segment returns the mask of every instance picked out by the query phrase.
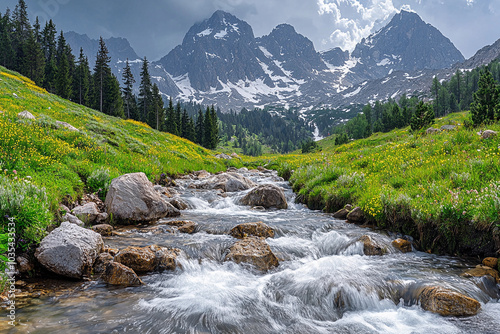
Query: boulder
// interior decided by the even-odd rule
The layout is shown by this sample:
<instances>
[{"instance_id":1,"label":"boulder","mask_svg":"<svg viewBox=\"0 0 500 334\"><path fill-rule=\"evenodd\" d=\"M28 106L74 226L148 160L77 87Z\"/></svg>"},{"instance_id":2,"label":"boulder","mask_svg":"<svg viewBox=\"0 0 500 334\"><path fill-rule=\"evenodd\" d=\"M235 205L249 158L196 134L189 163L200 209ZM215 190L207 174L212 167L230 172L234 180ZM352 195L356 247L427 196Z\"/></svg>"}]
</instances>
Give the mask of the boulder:
<instances>
[{"instance_id":1,"label":"boulder","mask_svg":"<svg viewBox=\"0 0 500 334\"><path fill-rule=\"evenodd\" d=\"M450 131L455 129L457 127L453 125L443 125L440 129L444 131Z\"/></svg>"},{"instance_id":2,"label":"boulder","mask_svg":"<svg viewBox=\"0 0 500 334\"><path fill-rule=\"evenodd\" d=\"M364 254L369 256L376 255L384 255L387 251L385 248L377 244L371 237L367 235L363 235L363 236L359 238L359 241L363 243L363 250Z\"/></svg>"},{"instance_id":3,"label":"boulder","mask_svg":"<svg viewBox=\"0 0 500 334\"><path fill-rule=\"evenodd\" d=\"M144 284L142 281L132 269L122 264L115 262L109 262L106 267L102 276L101 277L106 283L114 285L133 286L139 286Z\"/></svg>"},{"instance_id":4,"label":"boulder","mask_svg":"<svg viewBox=\"0 0 500 334\"><path fill-rule=\"evenodd\" d=\"M488 139L492 137L495 137L497 134L498 133L492 130L486 130L482 132L481 137L483 139Z\"/></svg>"},{"instance_id":5,"label":"boulder","mask_svg":"<svg viewBox=\"0 0 500 334\"><path fill-rule=\"evenodd\" d=\"M219 159L231 160L233 158L228 155L224 153L220 153L222 154L218 154L214 156Z\"/></svg>"},{"instance_id":6,"label":"boulder","mask_svg":"<svg viewBox=\"0 0 500 334\"><path fill-rule=\"evenodd\" d=\"M185 201L180 198L176 197L176 198L169 199L169 203L175 208L178 210L184 210L188 209L188 205Z\"/></svg>"},{"instance_id":7,"label":"boulder","mask_svg":"<svg viewBox=\"0 0 500 334\"><path fill-rule=\"evenodd\" d=\"M89 275L93 266L95 260L101 252L103 248L102 236L95 232L64 221L60 227L53 230L48 236L44 238L35 252L35 256L42 265L49 270L57 274L74 278L81 278L82 276Z\"/></svg>"},{"instance_id":8,"label":"boulder","mask_svg":"<svg viewBox=\"0 0 500 334\"><path fill-rule=\"evenodd\" d=\"M229 234L235 238L242 239L248 236L254 236L266 238L274 238L275 233L273 229L267 225L262 222L251 222L247 223L240 224L231 229Z\"/></svg>"},{"instance_id":9,"label":"boulder","mask_svg":"<svg viewBox=\"0 0 500 334\"><path fill-rule=\"evenodd\" d=\"M171 198L172 196L166 187L159 185L154 185L153 187L155 191L156 191L162 195L165 195L167 198Z\"/></svg>"},{"instance_id":10,"label":"boulder","mask_svg":"<svg viewBox=\"0 0 500 334\"><path fill-rule=\"evenodd\" d=\"M356 207L351 211L349 213L346 217L349 222L356 223L363 223L365 220L364 214L360 207Z\"/></svg>"},{"instance_id":11,"label":"boulder","mask_svg":"<svg viewBox=\"0 0 500 334\"><path fill-rule=\"evenodd\" d=\"M154 221L164 217L180 215L180 212L171 205L162 199L159 193L154 190L153 186L144 173L134 173L130 174L126 174L112 180L106 198L105 203L108 213L113 216L113 220L122 223L133 223Z\"/></svg>"},{"instance_id":12,"label":"boulder","mask_svg":"<svg viewBox=\"0 0 500 334\"><path fill-rule=\"evenodd\" d=\"M155 270L157 265L156 254L148 247L136 247L130 246L126 248L119 251L114 257L114 261L122 264L132 269L136 272L150 272Z\"/></svg>"},{"instance_id":13,"label":"boulder","mask_svg":"<svg viewBox=\"0 0 500 334\"><path fill-rule=\"evenodd\" d=\"M241 159L239 155L238 154L233 152L230 156L233 158L240 159Z\"/></svg>"},{"instance_id":14,"label":"boulder","mask_svg":"<svg viewBox=\"0 0 500 334\"><path fill-rule=\"evenodd\" d=\"M95 194L86 194L82 197L81 204L82 206L88 203L93 202L97 205L98 210L101 212L105 211L106 208L104 204L100 198Z\"/></svg>"},{"instance_id":15,"label":"boulder","mask_svg":"<svg viewBox=\"0 0 500 334\"><path fill-rule=\"evenodd\" d=\"M108 222L109 215L107 213L103 212L102 212L98 214L96 219L94 223L97 224L104 224Z\"/></svg>"},{"instance_id":16,"label":"boulder","mask_svg":"<svg viewBox=\"0 0 500 334\"><path fill-rule=\"evenodd\" d=\"M471 316L476 315L481 306L477 300L451 290L440 287L425 287L419 295L419 301L423 309L444 316Z\"/></svg>"},{"instance_id":17,"label":"boulder","mask_svg":"<svg viewBox=\"0 0 500 334\"><path fill-rule=\"evenodd\" d=\"M25 110L25 111L18 113L18 118L25 119L35 120L36 119L34 115L29 112Z\"/></svg>"},{"instance_id":18,"label":"boulder","mask_svg":"<svg viewBox=\"0 0 500 334\"><path fill-rule=\"evenodd\" d=\"M113 262L113 256L106 252L102 252L104 253L99 254L94 264L94 274L99 275L103 274L105 271L108 264L108 263Z\"/></svg>"},{"instance_id":19,"label":"boulder","mask_svg":"<svg viewBox=\"0 0 500 334\"><path fill-rule=\"evenodd\" d=\"M399 250L404 253L412 252L412 245L410 241L404 239L398 238L392 242L392 245Z\"/></svg>"},{"instance_id":20,"label":"boulder","mask_svg":"<svg viewBox=\"0 0 500 334\"><path fill-rule=\"evenodd\" d=\"M102 236L111 236L112 234L113 228L111 225L107 224L100 224L92 227L92 230L97 233L98 233Z\"/></svg>"},{"instance_id":21,"label":"boulder","mask_svg":"<svg viewBox=\"0 0 500 334\"><path fill-rule=\"evenodd\" d=\"M226 261L230 260L239 263L247 263L252 265L263 272L278 266L279 264L278 260L268 245L263 238L251 236L238 241L230 247L229 252L225 258Z\"/></svg>"},{"instance_id":22,"label":"boulder","mask_svg":"<svg viewBox=\"0 0 500 334\"><path fill-rule=\"evenodd\" d=\"M468 270L462 274L462 276L467 277L481 277L487 275L491 276L499 283L500 283L500 279L499 272L496 270L488 266L479 265L475 268Z\"/></svg>"},{"instance_id":23,"label":"boulder","mask_svg":"<svg viewBox=\"0 0 500 334\"><path fill-rule=\"evenodd\" d=\"M118 249L106 247L103 250L103 252L108 253L112 256L114 257L119 251Z\"/></svg>"},{"instance_id":24,"label":"boulder","mask_svg":"<svg viewBox=\"0 0 500 334\"><path fill-rule=\"evenodd\" d=\"M350 204L346 204L344 207L344 209L348 210L349 212L353 210L353 206Z\"/></svg>"},{"instance_id":25,"label":"boulder","mask_svg":"<svg viewBox=\"0 0 500 334\"><path fill-rule=\"evenodd\" d=\"M488 257L484 259L483 258L482 264L491 268L496 269L498 265L498 259L493 257Z\"/></svg>"},{"instance_id":26,"label":"boulder","mask_svg":"<svg viewBox=\"0 0 500 334\"><path fill-rule=\"evenodd\" d=\"M60 121L56 121L56 127L59 128L64 128L70 131L74 131L79 132L79 130L70 124L65 122Z\"/></svg>"},{"instance_id":27,"label":"boulder","mask_svg":"<svg viewBox=\"0 0 500 334\"><path fill-rule=\"evenodd\" d=\"M220 189L226 192L234 192L251 189L257 185L254 182L247 178L237 173L231 172L210 176L195 187L205 189Z\"/></svg>"},{"instance_id":28,"label":"boulder","mask_svg":"<svg viewBox=\"0 0 500 334\"><path fill-rule=\"evenodd\" d=\"M97 204L93 202L88 202L82 206L78 206L73 209L72 212L76 217L82 221L87 224L92 224L97 220L98 216L100 213Z\"/></svg>"},{"instance_id":29,"label":"boulder","mask_svg":"<svg viewBox=\"0 0 500 334\"><path fill-rule=\"evenodd\" d=\"M440 131L441 130L431 127L426 130L426 134L433 134Z\"/></svg>"},{"instance_id":30,"label":"boulder","mask_svg":"<svg viewBox=\"0 0 500 334\"><path fill-rule=\"evenodd\" d=\"M83 222L75 216L71 214L68 212L62 217L63 221L66 221L79 226L82 227L84 226L84 222Z\"/></svg>"},{"instance_id":31,"label":"boulder","mask_svg":"<svg viewBox=\"0 0 500 334\"><path fill-rule=\"evenodd\" d=\"M339 210L333 214L333 217L339 219L346 219L349 212L347 209L344 208Z\"/></svg>"},{"instance_id":32,"label":"boulder","mask_svg":"<svg viewBox=\"0 0 500 334\"><path fill-rule=\"evenodd\" d=\"M196 230L198 226L199 225L191 221L170 221L165 223L167 225L177 227L177 230L181 233L193 234Z\"/></svg>"},{"instance_id":33,"label":"boulder","mask_svg":"<svg viewBox=\"0 0 500 334\"><path fill-rule=\"evenodd\" d=\"M176 258L180 255L181 251L175 248L170 248L160 247L156 245L153 245L149 247L155 254L157 262L156 270L160 271L169 270L175 270L179 265Z\"/></svg>"},{"instance_id":34,"label":"boulder","mask_svg":"<svg viewBox=\"0 0 500 334\"><path fill-rule=\"evenodd\" d=\"M242 198L241 202L243 205L256 206L261 206L267 208L274 207L278 209L287 209L288 206L283 189L275 185L271 184L266 184L264 185L260 185L253 189L247 194Z\"/></svg>"},{"instance_id":35,"label":"boulder","mask_svg":"<svg viewBox=\"0 0 500 334\"><path fill-rule=\"evenodd\" d=\"M157 270L161 271L166 270L174 270L177 266L176 257L182 252L178 249L173 248L171 249L154 245L144 247L128 247L119 251L114 257L114 261L123 264L137 272L149 272Z\"/></svg>"}]
</instances>

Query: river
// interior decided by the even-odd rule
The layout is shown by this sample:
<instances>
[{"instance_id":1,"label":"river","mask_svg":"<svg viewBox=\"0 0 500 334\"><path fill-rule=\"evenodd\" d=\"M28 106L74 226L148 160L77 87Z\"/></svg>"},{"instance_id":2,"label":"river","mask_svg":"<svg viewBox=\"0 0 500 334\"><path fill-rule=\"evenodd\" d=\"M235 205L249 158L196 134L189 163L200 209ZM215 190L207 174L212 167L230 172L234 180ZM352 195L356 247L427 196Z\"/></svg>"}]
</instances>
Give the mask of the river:
<instances>
[{"instance_id":1,"label":"river","mask_svg":"<svg viewBox=\"0 0 500 334\"><path fill-rule=\"evenodd\" d=\"M211 190L197 190L189 188L190 180L179 180L177 189L191 208L183 212L181 219L199 223L198 232L194 234L169 233L163 220L158 222L156 232L137 228L126 228L118 231L120 235L104 238L105 244L115 248L156 244L183 249L184 253L179 259L182 267L172 272L154 273L142 276L145 286L124 288L109 286L99 281L61 283L60 293L30 300L27 305L17 310L17 319L22 323L9 333L51 333L55 334L84 333L399 333L500 333L500 308L497 285L485 287L481 279L460 277L461 272L476 265L458 258L438 256L416 251L404 254L390 246L396 236L346 223L320 211L314 211L294 202L294 195L289 186L274 174L241 171L245 176L258 183L274 183L284 188L289 205L288 210L256 210L236 204L245 192L229 193L224 198ZM262 221L275 229L276 237L266 240L280 261L280 266L266 273L262 273L248 266L223 261L226 251L236 240L226 233L240 223ZM419 287L428 284L443 286L463 293L480 301L482 307L478 315L470 317L444 317L422 310L415 302L412 292ZM388 249L385 256L364 256L362 243L357 241L361 235L368 235Z\"/></svg>"}]
</instances>

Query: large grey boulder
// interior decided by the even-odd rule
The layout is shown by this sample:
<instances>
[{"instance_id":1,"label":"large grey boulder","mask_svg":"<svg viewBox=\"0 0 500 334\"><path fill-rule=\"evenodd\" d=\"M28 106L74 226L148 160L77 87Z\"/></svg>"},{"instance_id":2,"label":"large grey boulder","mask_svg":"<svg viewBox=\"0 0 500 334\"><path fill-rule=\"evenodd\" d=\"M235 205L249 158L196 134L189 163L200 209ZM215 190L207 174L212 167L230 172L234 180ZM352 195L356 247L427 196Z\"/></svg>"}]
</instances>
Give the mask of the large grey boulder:
<instances>
[{"instance_id":1,"label":"large grey boulder","mask_svg":"<svg viewBox=\"0 0 500 334\"><path fill-rule=\"evenodd\" d=\"M256 183L245 177L237 173L231 172L227 172L204 179L204 181L195 186L198 188L205 189L220 189L226 192L234 192L246 190L250 189L256 186Z\"/></svg>"},{"instance_id":2,"label":"large grey boulder","mask_svg":"<svg viewBox=\"0 0 500 334\"><path fill-rule=\"evenodd\" d=\"M144 173L133 173L131 174L126 174L112 180L106 197L105 204L108 214L112 216L113 221L121 223L133 223L154 221L166 217L178 216L181 213L171 205L161 198L161 196L155 189Z\"/></svg>"},{"instance_id":3,"label":"large grey boulder","mask_svg":"<svg viewBox=\"0 0 500 334\"><path fill-rule=\"evenodd\" d=\"M63 222L60 227L53 230L48 236L44 238L35 252L35 256L42 265L49 270L57 274L73 278L80 278L90 274L95 260L102 250L104 245L101 236L97 233L68 222Z\"/></svg>"},{"instance_id":4,"label":"large grey boulder","mask_svg":"<svg viewBox=\"0 0 500 334\"><path fill-rule=\"evenodd\" d=\"M283 189L275 185L271 184L263 184L265 185L260 185L253 189L246 195L242 198L241 202L243 205L256 206L260 206L265 208L269 208L274 207L280 209L287 209L287 203L285 195Z\"/></svg>"},{"instance_id":5,"label":"large grey boulder","mask_svg":"<svg viewBox=\"0 0 500 334\"><path fill-rule=\"evenodd\" d=\"M58 121L56 121L56 127L59 128L64 128L70 131L80 132L79 131L77 128L66 122Z\"/></svg>"},{"instance_id":6,"label":"large grey boulder","mask_svg":"<svg viewBox=\"0 0 500 334\"><path fill-rule=\"evenodd\" d=\"M36 119L35 116L28 111L26 110L17 114L18 118L25 119L35 120Z\"/></svg>"},{"instance_id":7,"label":"large grey boulder","mask_svg":"<svg viewBox=\"0 0 500 334\"><path fill-rule=\"evenodd\" d=\"M73 215L77 217L82 221L88 224L92 224L96 221L99 216L100 213L97 204L93 202L89 202L84 205L75 207L72 211Z\"/></svg>"}]
</instances>

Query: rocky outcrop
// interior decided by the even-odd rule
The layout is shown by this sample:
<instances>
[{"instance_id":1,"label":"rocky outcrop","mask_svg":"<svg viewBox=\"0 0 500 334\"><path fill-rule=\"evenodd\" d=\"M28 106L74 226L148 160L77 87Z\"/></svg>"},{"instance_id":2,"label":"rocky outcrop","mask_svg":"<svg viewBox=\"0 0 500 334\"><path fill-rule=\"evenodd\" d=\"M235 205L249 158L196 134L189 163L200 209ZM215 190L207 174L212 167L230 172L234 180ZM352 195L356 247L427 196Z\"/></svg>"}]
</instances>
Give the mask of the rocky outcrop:
<instances>
[{"instance_id":1,"label":"rocky outcrop","mask_svg":"<svg viewBox=\"0 0 500 334\"><path fill-rule=\"evenodd\" d=\"M162 199L159 193L154 190L153 186L144 173L134 173L132 174L126 174L112 180L105 202L108 214L112 214L114 220L121 223L133 223L154 221L166 217L180 216L180 212L171 205Z\"/></svg>"},{"instance_id":2,"label":"rocky outcrop","mask_svg":"<svg viewBox=\"0 0 500 334\"><path fill-rule=\"evenodd\" d=\"M384 247L376 243L371 237L367 235L363 235L363 236L359 238L359 241L363 243L363 250L364 254L369 256L376 255L383 255L387 253L387 249Z\"/></svg>"},{"instance_id":3,"label":"rocky outcrop","mask_svg":"<svg viewBox=\"0 0 500 334\"><path fill-rule=\"evenodd\" d=\"M488 139L496 136L497 134L498 133L492 130L486 130L481 133L481 138L484 139Z\"/></svg>"},{"instance_id":4,"label":"rocky outcrop","mask_svg":"<svg viewBox=\"0 0 500 334\"><path fill-rule=\"evenodd\" d=\"M230 248L229 252L225 258L226 261L230 260L239 263L247 263L252 265L262 271L266 271L278 266L279 263L277 258L263 238L255 237L248 237L238 241L232 246Z\"/></svg>"},{"instance_id":5,"label":"rocky outcrop","mask_svg":"<svg viewBox=\"0 0 500 334\"><path fill-rule=\"evenodd\" d=\"M137 272L149 272L157 270L161 271L166 270L172 270L176 268L177 264L176 258L180 254L180 250L166 248L154 245L144 247L128 247L119 251L114 257L114 261L123 264Z\"/></svg>"},{"instance_id":6,"label":"rocky outcrop","mask_svg":"<svg viewBox=\"0 0 500 334\"><path fill-rule=\"evenodd\" d=\"M254 236L266 238L274 238L275 233L273 229L267 225L262 222L251 222L247 223L240 224L231 229L229 234L235 238L242 239L248 236Z\"/></svg>"},{"instance_id":7,"label":"rocky outcrop","mask_svg":"<svg viewBox=\"0 0 500 334\"><path fill-rule=\"evenodd\" d=\"M365 217L363 212L361 208L359 207L357 207L352 210L349 213L346 217L349 222L359 224L363 223L365 221Z\"/></svg>"},{"instance_id":8,"label":"rocky outcrop","mask_svg":"<svg viewBox=\"0 0 500 334\"><path fill-rule=\"evenodd\" d=\"M100 213L97 204L93 202L88 202L82 206L78 206L73 209L72 211L73 215L77 217L82 221L87 224L91 224L95 223Z\"/></svg>"},{"instance_id":9,"label":"rocky outcrop","mask_svg":"<svg viewBox=\"0 0 500 334\"><path fill-rule=\"evenodd\" d=\"M42 265L49 270L57 274L74 278L80 278L90 274L92 268L95 260L103 248L103 242L101 236L93 231L78 226L64 221L62 224L43 239L36 251L35 256Z\"/></svg>"},{"instance_id":10,"label":"rocky outcrop","mask_svg":"<svg viewBox=\"0 0 500 334\"><path fill-rule=\"evenodd\" d=\"M79 132L79 130L70 124L66 122L58 121L56 121L56 127L59 128L63 128L68 130L71 131Z\"/></svg>"},{"instance_id":11,"label":"rocky outcrop","mask_svg":"<svg viewBox=\"0 0 500 334\"><path fill-rule=\"evenodd\" d=\"M423 309L444 316L471 316L476 315L481 306L479 302L476 300L451 290L439 287L425 287L419 295L419 301Z\"/></svg>"},{"instance_id":12,"label":"rocky outcrop","mask_svg":"<svg viewBox=\"0 0 500 334\"><path fill-rule=\"evenodd\" d=\"M500 283L500 279L499 272L496 270L488 266L479 265L475 268L471 269L462 274L462 276L467 277L480 277L488 275L493 277L496 281L498 283Z\"/></svg>"},{"instance_id":13,"label":"rocky outcrop","mask_svg":"<svg viewBox=\"0 0 500 334\"><path fill-rule=\"evenodd\" d=\"M111 225L107 224L99 224L94 226L93 225L92 230L97 233L98 233L103 236L111 236L113 231L113 227Z\"/></svg>"},{"instance_id":14,"label":"rocky outcrop","mask_svg":"<svg viewBox=\"0 0 500 334\"><path fill-rule=\"evenodd\" d=\"M237 173L231 172L226 173L218 174L205 179L194 187L201 189L220 189L226 192L234 192L246 190L250 189L256 186L254 182L247 178Z\"/></svg>"},{"instance_id":15,"label":"rocky outcrop","mask_svg":"<svg viewBox=\"0 0 500 334\"><path fill-rule=\"evenodd\" d=\"M392 245L397 249L404 253L407 253L412 251L412 246L410 241L404 239L398 238L392 242Z\"/></svg>"},{"instance_id":16,"label":"rocky outcrop","mask_svg":"<svg viewBox=\"0 0 500 334\"><path fill-rule=\"evenodd\" d=\"M179 232L181 233L185 233L190 234L195 233L198 226L199 225L191 221L169 221L164 224L171 226L176 227Z\"/></svg>"},{"instance_id":17,"label":"rocky outcrop","mask_svg":"<svg viewBox=\"0 0 500 334\"><path fill-rule=\"evenodd\" d=\"M25 119L34 120L36 119L35 116L28 111L26 110L17 114L18 118Z\"/></svg>"},{"instance_id":18,"label":"rocky outcrop","mask_svg":"<svg viewBox=\"0 0 500 334\"><path fill-rule=\"evenodd\" d=\"M426 130L426 134L433 134L439 132L440 132L440 130L433 127L431 127Z\"/></svg>"},{"instance_id":19,"label":"rocky outcrop","mask_svg":"<svg viewBox=\"0 0 500 334\"><path fill-rule=\"evenodd\" d=\"M106 283L114 285L131 286L139 286L144 284L142 281L132 269L122 264L115 262L109 262L106 266L103 274L100 278L106 282Z\"/></svg>"},{"instance_id":20,"label":"rocky outcrop","mask_svg":"<svg viewBox=\"0 0 500 334\"><path fill-rule=\"evenodd\" d=\"M254 206L261 206L267 208L287 209L288 206L283 189L275 185L269 184L260 185L253 189L246 195L241 199L241 204L245 205Z\"/></svg>"}]
</instances>

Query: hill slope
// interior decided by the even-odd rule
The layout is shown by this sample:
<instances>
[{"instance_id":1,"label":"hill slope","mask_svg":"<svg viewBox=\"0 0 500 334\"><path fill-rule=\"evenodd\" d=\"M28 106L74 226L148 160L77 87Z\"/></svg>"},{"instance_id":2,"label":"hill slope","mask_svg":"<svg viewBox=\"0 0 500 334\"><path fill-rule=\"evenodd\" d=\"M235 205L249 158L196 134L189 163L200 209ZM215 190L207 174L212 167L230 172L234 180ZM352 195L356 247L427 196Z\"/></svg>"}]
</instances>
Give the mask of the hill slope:
<instances>
[{"instance_id":1,"label":"hill slope","mask_svg":"<svg viewBox=\"0 0 500 334\"><path fill-rule=\"evenodd\" d=\"M134 121L115 118L57 97L34 85L32 81L0 66L0 119L0 166L9 176L15 170L19 179L30 176L33 183L46 188L53 210L64 198L68 201L74 200L85 191L87 177L94 171L100 168L107 168L112 177L131 172L144 172L152 181L163 173L168 175L203 169L213 172L224 170L228 167L220 160L215 158L212 152L181 138L151 129L148 125ZM17 114L26 110L34 115L36 120L20 119ZM69 123L79 131L70 131L57 121Z\"/></svg>"}]
</instances>

